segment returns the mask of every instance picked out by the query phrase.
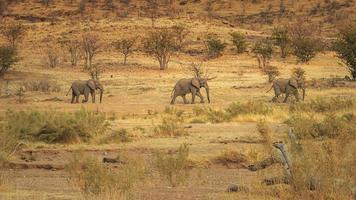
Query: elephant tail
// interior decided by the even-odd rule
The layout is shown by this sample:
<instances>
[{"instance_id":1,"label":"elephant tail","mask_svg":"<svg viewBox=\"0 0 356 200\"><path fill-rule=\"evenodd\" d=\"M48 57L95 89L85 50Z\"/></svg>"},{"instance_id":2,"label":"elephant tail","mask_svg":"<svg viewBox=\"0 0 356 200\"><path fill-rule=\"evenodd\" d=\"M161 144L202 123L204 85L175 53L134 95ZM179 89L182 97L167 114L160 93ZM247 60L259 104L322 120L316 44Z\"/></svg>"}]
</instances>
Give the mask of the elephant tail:
<instances>
[{"instance_id":1,"label":"elephant tail","mask_svg":"<svg viewBox=\"0 0 356 200\"><path fill-rule=\"evenodd\" d=\"M267 91L265 92L267 93L273 88L273 84L270 89Z\"/></svg>"},{"instance_id":2,"label":"elephant tail","mask_svg":"<svg viewBox=\"0 0 356 200\"><path fill-rule=\"evenodd\" d=\"M72 87L70 87L66 95L67 97L70 91L71 91Z\"/></svg>"}]
</instances>

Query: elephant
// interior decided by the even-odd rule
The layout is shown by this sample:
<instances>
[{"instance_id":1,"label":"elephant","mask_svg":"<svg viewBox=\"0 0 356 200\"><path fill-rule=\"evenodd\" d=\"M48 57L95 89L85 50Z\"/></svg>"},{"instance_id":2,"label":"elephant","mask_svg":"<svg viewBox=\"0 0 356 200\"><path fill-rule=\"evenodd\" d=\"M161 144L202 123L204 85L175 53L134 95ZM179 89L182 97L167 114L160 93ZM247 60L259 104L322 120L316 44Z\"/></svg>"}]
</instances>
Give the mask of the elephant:
<instances>
[{"instance_id":1,"label":"elephant","mask_svg":"<svg viewBox=\"0 0 356 200\"><path fill-rule=\"evenodd\" d=\"M195 96L197 95L201 98L201 103L204 103L204 99L201 93L200 92L200 88L204 87L206 91L207 95L208 102L210 103L209 88L207 83L208 79L209 78L205 78L197 77L196 78L186 79L180 79L176 84L172 92L171 98L171 104L174 104L177 96L181 96L183 98L184 104L188 103L185 97L186 94L191 93L192 95L192 99L191 103L194 104L195 102Z\"/></svg>"},{"instance_id":2,"label":"elephant","mask_svg":"<svg viewBox=\"0 0 356 200\"><path fill-rule=\"evenodd\" d=\"M102 102L103 88L102 84L97 80L89 79L91 80L85 81L74 81L71 86L69 90L66 95L67 97L71 89L72 91L72 98L71 103L73 104L75 99L75 103L78 103L79 97L82 94L84 94L85 99L82 100L82 103L84 103L88 101L89 93L91 94L92 98L92 103L95 103L95 93L96 89L99 89L100 91L100 103Z\"/></svg>"},{"instance_id":3,"label":"elephant","mask_svg":"<svg viewBox=\"0 0 356 200\"><path fill-rule=\"evenodd\" d=\"M286 94L286 95L283 102L287 102L288 98L291 94L294 95L298 103L300 99L298 89L302 89L303 94L302 99L304 102L305 92L304 82L302 79L294 78L287 79L279 78L281 79L274 80L272 86L267 92L269 92L273 87L275 94L275 95L272 100L274 103L280 95L284 93Z\"/></svg>"}]
</instances>

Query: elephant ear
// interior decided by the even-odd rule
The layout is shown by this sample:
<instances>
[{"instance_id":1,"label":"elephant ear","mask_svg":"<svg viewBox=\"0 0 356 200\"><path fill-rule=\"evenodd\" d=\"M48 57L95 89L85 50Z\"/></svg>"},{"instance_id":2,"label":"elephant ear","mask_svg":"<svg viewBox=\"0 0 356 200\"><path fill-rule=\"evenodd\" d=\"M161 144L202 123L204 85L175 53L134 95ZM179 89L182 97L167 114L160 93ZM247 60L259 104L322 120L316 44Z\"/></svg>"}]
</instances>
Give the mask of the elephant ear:
<instances>
[{"instance_id":1,"label":"elephant ear","mask_svg":"<svg viewBox=\"0 0 356 200\"><path fill-rule=\"evenodd\" d=\"M288 83L290 83L288 84L294 87L294 88L298 88L298 83L296 79L292 78L293 79L290 79Z\"/></svg>"},{"instance_id":2,"label":"elephant ear","mask_svg":"<svg viewBox=\"0 0 356 200\"><path fill-rule=\"evenodd\" d=\"M90 89L95 90L96 89L96 85L94 81L95 80L89 80L88 79L87 84L90 88Z\"/></svg>"},{"instance_id":3,"label":"elephant ear","mask_svg":"<svg viewBox=\"0 0 356 200\"><path fill-rule=\"evenodd\" d=\"M198 78L194 78L193 80L192 78L192 85L197 88L199 89L200 87L200 82Z\"/></svg>"}]
</instances>

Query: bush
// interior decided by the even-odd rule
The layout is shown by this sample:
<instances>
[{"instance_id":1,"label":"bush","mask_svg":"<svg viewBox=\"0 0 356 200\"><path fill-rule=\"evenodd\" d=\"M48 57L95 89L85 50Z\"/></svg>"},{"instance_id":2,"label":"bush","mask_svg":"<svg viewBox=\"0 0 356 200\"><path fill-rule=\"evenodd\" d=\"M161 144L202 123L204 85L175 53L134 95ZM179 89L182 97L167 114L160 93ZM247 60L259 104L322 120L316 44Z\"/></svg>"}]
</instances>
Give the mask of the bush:
<instances>
[{"instance_id":1,"label":"bush","mask_svg":"<svg viewBox=\"0 0 356 200\"><path fill-rule=\"evenodd\" d=\"M297 58L298 62L304 63L308 63L311 59L315 57L317 53L321 51L322 48L320 44L321 44L321 41L319 39L313 38L295 38L292 43L293 53Z\"/></svg>"},{"instance_id":2,"label":"bush","mask_svg":"<svg viewBox=\"0 0 356 200\"><path fill-rule=\"evenodd\" d=\"M245 35L242 33L238 32L234 32L230 34L232 37L232 41L236 48L238 53L242 53L246 51L248 45L246 39Z\"/></svg>"},{"instance_id":3,"label":"bush","mask_svg":"<svg viewBox=\"0 0 356 200\"><path fill-rule=\"evenodd\" d=\"M120 165L117 170L113 170L106 166L102 163L96 158L92 157L84 157L77 154L70 160L66 167L66 171L71 175L69 180L74 186L79 188L81 192L85 199L122 199L133 196L133 188L135 184L139 181L144 179L144 175L146 172L145 165L138 160L132 160L127 161L125 165Z\"/></svg>"},{"instance_id":4,"label":"bush","mask_svg":"<svg viewBox=\"0 0 356 200\"><path fill-rule=\"evenodd\" d=\"M6 72L8 70L18 61L17 54L15 49L11 47L2 47L4 46L0 47L0 77L2 77Z\"/></svg>"},{"instance_id":5,"label":"bush","mask_svg":"<svg viewBox=\"0 0 356 200\"><path fill-rule=\"evenodd\" d=\"M356 125L355 120L351 121L346 117L343 116L341 117L334 114L328 114L323 120L319 121L312 115L304 115L297 113L289 118L286 123L294 128L296 135L300 138L317 138L321 137L334 138L341 136L348 136L355 137Z\"/></svg>"},{"instance_id":6,"label":"bush","mask_svg":"<svg viewBox=\"0 0 356 200\"><path fill-rule=\"evenodd\" d=\"M187 135L188 134L183 125L183 118L172 115L170 116L164 116L162 117L162 121L160 125L155 126L154 131L157 136L175 137Z\"/></svg>"},{"instance_id":7,"label":"bush","mask_svg":"<svg viewBox=\"0 0 356 200\"><path fill-rule=\"evenodd\" d=\"M225 42L224 44L220 39L218 39L216 35L210 34L208 36L207 34L205 41L204 41L208 54L209 57L214 58L221 56L226 46Z\"/></svg>"},{"instance_id":8,"label":"bush","mask_svg":"<svg viewBox=\"0 0 356 200\"><path fill-rule=\"evenodd\" d=\"M334 42L333 48L336 52L339 59L340 58L343 62L348 68L353 79L355 80L356 78L356 30L356 26L355 24L351 24L340 29L340 32L338 38L336 42Z\"/></svg>"},{"instance_id":9,"label":"bush","mask_svg":"<svg viewBox=\"0 0 356 200\"><path fill-rule=\"evenodd\" d=\"M292 72L292 76L296 78L304 81L306 77L306 71L301 67L296 67L294 68L293 68Z\"/></svg>"},{"instance_id":10,"label":"bush","mask_svg":"<svg viewBox=\"0 0 356 200\"><path fill-rule=\"evenodd\" d=\"M184 144L180 146L176 155L172 154L164 155L160 153L156 153L155 165L161 177L167 179L169 183L172 187L178 186L180 184L184 183L189 176L189 163L190 163L188 159L189 153L189 148L187 144Z\"/></svg>"},{"instance_id":11,"label":"bush","mask_svg":"<svg viewBox=\"0 0 356 200\"><path fill-rule=\"evenodd\" d=\"M280 48L281 54L281 58L286 58L288 54L288 48L290 44L290 39L288 33L288 29L285 27L275 27L273 30L271 39L273 40L275 45L276 45Z\"/></svg>"},{"instance_id":12,"label":"bush","mask_svg":"<svg viewBox=\"0 0 356 200\"><path fill-rule=\"evenodd\" d=\"M225 166L230 167L231 165L235 165L237 167L242 167L246 164L247 160L247 156L234 149L226 149L219 155L217 156L212 160L216 163L221 164Z\"/></svg>"},{"instance_id":13,"label":"bush","mask_svg":"<svg viewBox=\"0 0 356 200\"><path fill-rule=\"evenodd\" d=\"M269 62L269 60L272 56L273 51L273 47L271 41L267 39L263 39L265 40L261 40L255 43L252 49L252 51L255 55L257 59L259 67L260 68L264 69L268 64Z\"/></svg>"},{"instance_id":14,"label":"bush","mask_svg":"<svg viewBox=\"0 0 356 200\"><path fill-rule=\"evenodd\" d=\"M25 88L25 91L32 91L47 92L45 93L52 92L60 92L60 87L55 81L51 81L48 79L42 79L44 80L28 81L27 81L23 83L23 87Z\"/></svg>"},{"instance_id":15,"label":"bush","mask_svg":"<svg viewBox=\"0 0 356 200\"><path fill-rule=\"evenodd\" d=\"M46 111L13 111L9 110L6 114L6 125L5 129L7 133L23 140L36 141L40 141L48 143L66 143L89 142L96 136L102 134L107 130L108 126L105 120L105 116L103 114L85 110L86 109L82 109L73 113L58 112L54 110Z\"/></svg>"},{"instance_id":16,"label":"bush","mask_svg":"<svg viewBox=\"0 0 356 200\"><path fill-rule=\"evenodd\" d=\"M293 105L290 106L289 110L292 112L298 112L302 111L311 112L323 113L328 112L336 112L342 110L347 110L351 109L355 106L355 102L351 99L340 98L340 97L335 98L327 99L323 97L323 98L312 99L310 102L306 103L301 103Z\"/></svg>"},{"instance_id":17,"label":"bush","mask_svg":"<svg viewBox=\"0 0 356 200\"><path fill-rule=\"evenodd\" d=\"M129 133L126 129L121 129L117 131L114 131L109 135L102 140L101 143L122 143L131 142L132 140Z\"/></svg>"}]
</instances>

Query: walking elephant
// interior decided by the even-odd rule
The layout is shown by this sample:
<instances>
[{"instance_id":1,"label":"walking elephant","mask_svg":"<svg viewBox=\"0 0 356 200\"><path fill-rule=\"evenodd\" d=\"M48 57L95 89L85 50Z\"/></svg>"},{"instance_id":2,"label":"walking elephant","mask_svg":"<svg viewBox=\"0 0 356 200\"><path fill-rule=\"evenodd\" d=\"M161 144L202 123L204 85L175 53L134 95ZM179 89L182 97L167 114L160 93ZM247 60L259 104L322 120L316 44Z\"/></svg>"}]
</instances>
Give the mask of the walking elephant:
<instances>
[{"instance_id":1,"label":"walking elephant","mask_svg":"<svg viewBox=\"0 0 356 200\"><path fill-rule=\"evenodd\" d=\"M79 97L82 93L83 94L85 99L82 100L82 103L84 103L88 101L89 94L91 94L92 98L92 103L95 103L95 95L96 89L99 89L100 91L100 103L102 102L103 88L103 87L99 81L91 79L87 81L74 81L71 86L66 96L69 94L70 90L72 90L72 98L71 103L73 104L75 100L75 103L79 103Z\"/></svg>"},{"instance_id":2,"label":"walking elephant","mask_svg":"<svg viewBox=\"0 0 356 200\"><path fill-rule=\"evenodd\" d=\"M186 99L186 94L191 93L192 97L192 99L191 103L194 104L195 102L195 96L198 95L201 101L201 103L204 103L204 99L201 93L200 92L200 88L204 87L206 91L207 95L208 102L210 103L209 88L207 82L208 78L204 78L196 77L197 78L185 79L180 79L176 84L173 89L172 94L171 104L174 104L177 96L181 96L182 97L185 104L187 104L188 103Z\"/></svg>"},{"instance_id":3,"label":"walking elephant","mask_svg":"<svg viewBox=\"0 0 356 200\"><path fill-rule=\"evenodd\" d=\"M304 81L301 79L293 78L287 79L279 78L281 79L274 80L271 88L266 92L269 92L273 87L275 94L275 95L272 100L273 102L277 101L278 97L282 94L285 93L286 95L283 102L287 102L288 98L290 95L294 95L296 99L297 103L300 99L298 89L301 89L302 91L302 100L304 101L305 94L305 90Z\"/></svg>"}]
</instances>

